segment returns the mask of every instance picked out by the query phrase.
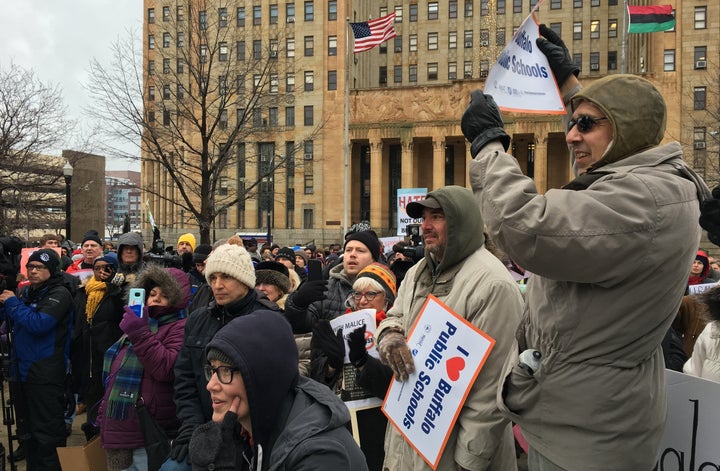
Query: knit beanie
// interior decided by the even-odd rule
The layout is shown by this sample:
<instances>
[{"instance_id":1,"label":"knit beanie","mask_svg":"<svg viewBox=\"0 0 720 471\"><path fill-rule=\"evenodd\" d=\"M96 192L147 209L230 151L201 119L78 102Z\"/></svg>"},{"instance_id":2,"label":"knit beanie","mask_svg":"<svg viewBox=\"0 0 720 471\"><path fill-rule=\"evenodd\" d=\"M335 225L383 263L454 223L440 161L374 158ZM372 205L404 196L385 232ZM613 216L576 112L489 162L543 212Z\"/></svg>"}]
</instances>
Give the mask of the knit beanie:
<instances>
[{"instance_id":1,"label":"knit beanie","mask_svg":"<svg viewBox=\"0 0 720 471\"><path fill-rule=\"evenodd\" d=\"M306 267L308 263L308 258L306 252L303 250L298 250L296 251L295 252L295 256L299 256L304 260Z\"/></svg>"},{"instance_id":2,"label":"knit beanie","mask_svg":"<svg viewBox=\"0 0 720 471\"><path fill-rule=\"evenodd\" d=\"M255 288L256 282L255 272L251 257L245 248L241 246L229 244L223 244L212 251L206 260L204 274L209 283L210 275L217 272L223 273L236 279L251 289Z\"/></svg>"},{"instance_id":3,"label":"knit beanie","mask_svg":"<svg viewBox=\"0 0 720 471\"><path fill-rule=\"evenodd\" d=\"M196 245L196 241L195 236L191 233L187 233L182 235L178 238L177 245L178 245L182 242L184 242L189 243L193 252L194 252Z\"/></svg>"},{"instance_id":4,"label":"knit beanie","mask_svg":"<svg viewBox=\"0 0 720 471\"><path fill-rule=\"evenodd\" d=\"M345 247L349 241L355 240L360 242L364 244L369 250L371 254L374 261L377 261L380 257L380 243L377 237L373 232L367 231L363 231L350 234L346 237Z\"/></svg>"},{"instance_id":5,"label":"knit beanie","mask_svg":"<svg viewBox=\"0 0 720 471\"><path fill-rule=\"evenodd\" d=\"M284 295L289 292L291 285L288 268L280 262L272 261L264 261L257 264L256 269L256 284L270 284L278 287Z\"/></svg>"},{"instance_id":6,"label":"knit beanie","mask_svg":"<svg viewBox=\"0 0 720 471\"><path fill-rule=\"evenodd\" d=\"M207 355L207 359L208 363L215 360L230 366L235 367L235 365L231 357L227 354L217 348L209 348Z\"/></svg>"},{"instance_id":7,"label":"knit beanie","mask_svg":"<svg viewBox=\"0 0 720 471\"><path fill-rule=\"evenodd\" d=\"M85 233L82 240L81 245L81 246L87 241L93 241L97 243L98 245L102 245L102 242L99 236L99 234L97 230L90 230Z\"/></svg>"},{"instance_id":8,"label":"knit beanie","mask_svg":"<svg viewBox=\"0 0 720 471\"><path fill-rule=\"evenodd\" d=\"M46 248L34 251L28 258L28 262L39 262L43 264L49 271L51 275L59 272L60 268L61 261L59 256L55 250Z\"/></svg>"},{"instance_id":9,"label":"knit beanie","mask_svg":"<svg viewBox=\"0 0 720 471\"><path fill-rule=\"evenodd\" d=\"M280 249L279 249L275 257L276 260L280 258L285 258L289 260L295 265L296 263L295 257L295 253L292 248L288 247L284 247Z\"/></svg>"},{"instance_id":10,"label":"knit beanie","mask_svg":"<svg viewBox=\"0 0 720 471\"><path fill-rule=\"evenodd\" d=\"M202 244L197 246L193 253L193 263L197 264L202 263L206 260L212 250L212 246L208 244Z\"/></svg>"},{"instance_id":11,"label":"knit beanie","mask_svg":"<svg viewBox=\"0 0 720 471\"><path fill-rule=\"evenodd\" d=\"M357 276L356 281L362 277L368 277L378 282L383 288L386 294L386 297L391 305L394 301L397 293L396 282L396 278L393 272L386 266L378 262L374 262L362 269Z\"/></svg>"},{"instance_id":12,"label":"knit beanie","mask_svg":"<svg viewBox=\"0 0 720 471\"><path fill-rule=\"evenodd\" d=\"M101 257L97 258L93 261L93 265L99 261L105 262L111 266L115 272L116 270L117 272L119 264L117 255L113 252L109 252Z\"/></svg>"}]
</instances>

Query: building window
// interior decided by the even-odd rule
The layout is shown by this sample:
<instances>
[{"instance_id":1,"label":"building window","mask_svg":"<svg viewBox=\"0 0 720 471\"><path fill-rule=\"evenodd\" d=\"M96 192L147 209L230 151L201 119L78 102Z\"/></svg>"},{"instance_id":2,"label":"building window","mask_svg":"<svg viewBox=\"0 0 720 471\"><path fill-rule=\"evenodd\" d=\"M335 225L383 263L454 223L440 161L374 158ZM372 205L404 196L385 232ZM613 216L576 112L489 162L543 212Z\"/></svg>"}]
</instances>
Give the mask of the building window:
<instances>
[{"instance_id":1,"label":"building window","mask_svg":"<svg viewBox=\"0 0 720 471\"><path fill-rule=\"evenodd\" d=\"M208 50L207 45L201 45L200 48L200 63L205 63L207 62Z\"/></svg>"},{"instance_id":2,"label":"building window","mask_svg":"<svg viewBox=\"0 0 720 471\"><path fill-rule=\"evenodd\" d=\"M155 38L153 34L150 34L148 37L148 49L150 50L154 50L155 48Z\"/></svg>"},{"instance_id":3,"label":"building window","mask_svg":"<svg viewBox=\"0 0 720 471\"><path fill-rule=\"evenodd\" d=\"M252 111L252 115L253 127L262 127L263 122L262 117L262 113L260 109L255 107Z\"/></svg>"},{"instance_id":4,"label":"building window","mask_svg":"<svg viewBox=\"0 0 720 471\"><path fill-rule=\"evenodd\" d=\"M398 53L402 52L402 35L397 35L394 39L394 53Z\"/></svg>"},{"instance_id":5,"label":"building window","mask_svg":"<svg viewBox=\"0 0 720 471\"><path fill-rule=\"evenodd\" d=\"M480 11L481 16L485 16L489 15L489 6L488 4L489 0L481 0L480 3L481 10Z\"/></svg>"},{"instance_id":6,"label":"building window","mask_svg":"<svg viewBox=\"0 0 720 471\"><path fill-rule=\"evenodd\" d=\"M183 22L185 18L184 11L184 6L182 5L178 5L176 8L176 21L181 22L182 20Z\"/></svg>"},{"instance_id":7,"label":"building window","mask_svg":"<svg viewBox=\"0 0 720 471\"><path fill-rule=\"evenodd\" d=\"M328 21L336 21L337 19L337 0L329 0L328 3Z\"/></svg>"},{"instance_id":8,"label":"building window","mask_svg":"<svg viewBox=\"0 0 720 471\"><path fill-rule=\"evenodd\" d=\"M314 89L314 75L313 71L305 71L304 74L304 90L307 91L313 91Z\"/></svg>"},{"instance_id":9,"label":"building window","mask_svg":"<svg viewBox=\"0 0 720 471\"><path fill-rule=\"evenodd\" d=\"M262 59L262 44L261 40L253 40L253 59L259 60Z\"/></svg>"},{"instance_id":10,"label":"building window","mask_svg":"<svg viewBox=\"0 0 720 471\"><path fill-rule=\"evenodd\" d=\"M314 123L314 113L313 106L311 105L307 105L305 106L304 107L304 125L307 126L312 126Z\"/></svg>"},{"instance_id":11,"label":"building window","mask_svg":"<svg viewBox=\"0 0 720 471\"><path fill-rule=\"evenodd\" d=\"M270 24L277 24L278 22L279 12L279 8L277 4L271 4L270 7Z\"/></svg>"},{"instance_id":12,"label":"building window","mask_svg":"<svg viewBox=\"0 0 720 471\"><path fill-rule=\"evenodd\" d=\"M262 79L263 75L261 74L254 74L253 77L253 83L254 89L258 89L261 85L262 83Z\"/></svg>"},{"instance_id":13,"label":"building window","mask_svg":"<svg viewBox=\"0 0 720 471\"><path fill-rule=\"evenodd\" d=\"M463 76L466 79L471 79L473 76L473 70L472 61L465 61L464 63Z\"/></svg>"},{"instance_id":14,"label":"building window","mask_svg":"<svg viewBox=\"0 0 720 471\"><path fill-rule=\"evenodd\" d=\"M402 23L403 17L403 10L402 5L396 5L394 9L396 15L395 18L395 22L398 23Z\"/></svg>"},{"instance_id":15,"label":"building window","mask_svg":"<svg viewBox=\"0 0 720 471\"><path fill-rule=\"evenodd\" d=\"M262 10L261 6L255 5L257 6L253 6L253 25L257 26L261 25L262 15Z\"/></svg>"},{"instance_id":16,"label":"building window","mask_svg":"<svg viewBox=\"0 0 720 471\"><path fill-rule=\"evenodd\" d=\"M497 14L502 15L506 14L506 4L505 0L497 0L496 10Z\"/></svg>"},{"instance_id":17,"label":"building window","mask_svg":"<svg viewBox=\"0 0 720 471\"><path fill-rule=\"evenodd\" d=\"M599 71L600 69L600 53L598 52L591 52L590 55L590 71Z\"/></svg>"},{"instance_id":18,"label":"building window","mask_svg":"<svg viewBox=\"0 0 720 471\"><path fill-rule=\"evenodd\" d=\"M449 18L454 19L456 19L458 14L458 5L457 0L450 0L449 3Z\"/></svg>"},{"instance_id":19,"label":"building window","mask_svg":"<svg viewBox=\"0 0 720 471\"><path fill-rule=\"evenodd\" d=\"M163 100L169 100L171 97L171 91L170 86L169 84L165 84L164 86L163 84Z\"/></svg>"},{"instance_id":20,"label":"building window","mask_svg":"<svg viewBox=\"0 0 720 471\"><path fill-rule=\"evenodd\" d=\"M600 0L591 0L590 5L591 3L591 7L596 7L600 6Z\"/></svg>"},{"instance_id":21,"label":"building window","mask_svg":"<svg viewBox=\"0 0 720 471\"><path fill-rule=\"evenodd\" d=\"M608 53L607 66L608 70L617 70L617 51L608 51Z\"/></svg>"},{"instance_id":22,"label":"building window","mask_svg":"<svg viewBox=\"0 0 720 471\"><path fill-rule=\"evenodd\" d=\"M707 13L707 6L696 6L694 10L694 29L706 29L707 21L706 23Z\"/></svg>"},{"instance_id":23,"label":"building window","mask_svg":"<svg viewBox=\"0 0 720 471\"><path fill-rule=\"evenodd\" d=\"M155 99L155 86L149 86L148 89L148 100L150 101L154 101Z\"/></svg>"},{"instance_id":24,"label":"building window","mask_svg":"<svg viewBox=\"0 0 720 471\"><path fill-rule=\"evenodd\" d=\"M574 65L575 65L582 70L582 53L574 53L572 56L572 61Z\"/></svg>"},{"instance_id":25,"label":"building window","mask_svg":"<svg viewBox=\"0 0 720 471\"><path fill-rule=\"evenodd\" d=\"M244 40L242 41L237 41L236 46L236 57L238 61L245 61L246 59L246 45Z\"/></svg>"},{"instance_id":26,"label":"building window","mask_svg":"<svg viewBox=\"0 0 720 471\"><path fill-rule=\"evenodd\" d=\"M438 78L438 63L434 62L427 64L427 80L437 80Z\"/></svg>"},{"instance_id":27,"label":"building window","mask_svg":"<svg viewBox=\"0 0 720 471\"><path fill-rule=\"evenodd\" d=\"M269 126L277 127L278 125L278 108L276 107L269 107L268 112Z\"/></svg>"},{"instance_id":28,"label":"building window","mask_svg":"<svg viewBox=\"0 0 720 471\"><path fill-rule=\"evenodd\" d=\"M293 106L287 106L285 109L285 126L292 127L295 125L295 107Z\"/></svg>"},{"instance_id":29,"label":"building window","mask_svg":"<svg viewBox=\"0 0 720 471\"><path fill-rule=\"evenodd\" d=\"M236 23L238 27L244 27L245 25L246 14L245 11L245 7L238 7L236 13Z\"/></svg>"},{"instance_id":30,"label":"building window","mask_svg":"<svg viewBox=\"0 0 720 471\"><path fill-rule=\"evenodd\" d=\"M207 28L207 11L203 10L199 12L199 29L202 30L206 30Z\"/></svg>"},{"instance_id":31,"label":"building window","mask_svg":"<svg viewBox=\"0 0 720 471\"><path fill-rule=\"evenodd\" d=\"M184 73L184 59L180 58L178 58L176 62L176 74L180 75Z\"/></svg>"},{"instance_id":32,"label":"building window","mask_svg":"<svg viewBox=\"0 0 720 471\"><path fill-rule=\"evenodd\" d=\"M455 62L449 62L448 65L448 80L456 80L457 78L457 63Z\"/></svg>"},{"instance_id":33,"label":"building window","mask_svg":"<svg viewBox=\"0 0 720 471\"><path fill-rule=\"evenodd\" d=\"M483 78L487 78L489 71L489 66L490 68L489 61L487 60L481 60L480 63L480 77Z\"/></svg>"},{"instance_id":34,"label":"building window","mask_svg":"<svg viewBox=\"0 0 720 471\"><path fill-rule=\"evenodd\" d=\"M695 127L693 134L694 150L706 150L706 127Z\"/></svg>"},{"instance_id":35,"label":"building window","mask_svg":"<svg viewBox=\"0 0 720 471\"><path fill-rule=\"evenodd\" d=\"M269 75L270 83L269 92L272 93L278 93L279 91L279 85L278 74L276 73L272 73Z\"/></svg>"},{"instance_id":36,"label":"building window","mask_svg":"<svg viewBox=\"0 0 720 471\"><path fill-rule=\"evenodd\" d=\"M304 55L307 57L312 57L314 54L314 40L313 36L305 36L304 39Z\"/></svg>"},{"instance_id":37,"label":"building window","mask_svg":"<svg viewBox=\"0 0 720 471\"><path fill-rule=\"evenodd\" d=\"M581 40L582 38L582 22L574 22L573 25L573 40Z\"/></svg>"},{"instance_id":38,"label":"building window","mask_svg":"<svg viewBox=\"0 0 720 471\"><path fill-rule=\"evenodd\" d=\"M413 83L417 82L417 64L410 64L409 67L409 76L408 80Z\"/></svg>"},{"instance_id":39,"label":"building window","mask_svg":"<svg viewBox=\"0 0 720 471\"><path fill-rule=\"evenodd\" d=\"M438 48L438 33L436 32L430 32L432 33L428 33L428 50L437 50Z\"/></svg>"},{"instance_id":40,"label":"building window","mask_svg":"<svg viewBox=\"0 0 720 471\"><path fill-rule=\"evenodd\" d=\"M295 18L295 7L294 3L289 3L287 4L286 5L286 18L287 23L291 23L294 22Z\"/></svg>"},{"instance_id":41,"label":"building window","mask_svg":"<svg viewBox=\"0 0 720 471\"><path fill-rule=\"evenodd\" d=\"M380 66L379 69L379 85L382 86L386 86L387 84L387 67L385 66Z\"/></svg>"},{"instance_id":42,"label":"building window","mask_svg":"<svg viewBox=\"0 0 720 471\"><path fill-rule=\"evenodd\" d=\"M409 51L411 52L415 52L417 51L418 41L417 34L410 34L409 37Z\"/></svg>"},{"instance_id":43,"label":"building window","mask_svg":"<svg viewBox=\"0 0 720 471\"><path fill-rule=\"evenodd\" d=\"M675 71L675 49L664 50L663 67L664 72Z\"/></svg>"},{"instance_id":44,"label":"building window","mask_svg":"<svg viewBox=\"0 0 720 471\"><path fill-rule=\"evenodd\" d=\"M583 0L573 0L573 7L576 8L582 8L583 4Z\"/></svg>"},{"instance_id":45,"label":"building window","mask_svg":"<svg viewBox=\"0 0 720 471\"><path fill-rule=\"evenodd\" d=\"M457 32L455 31L450 31L448 34L448 48L451 49L456 49L457 47Z\"/></svg>"},{"instance_id":46,"label":"building window","mask_svg":"<svg viewBox=\"0 0 720 471\"><path fill-rule=\"evenodd\" d=\"M291 93L295 91L295 74L293 73L287 73L286 76L286 91L287 93Z\"/></svg>"},{"instance_id":47,"label":"building window","mask_svg":"<svg viewBox=\"0 0 720 471\"><path fill-rule=\"evenodd\" d=\"M328 56L336 56L337 54L337 36L328 36Z\"/></svg>"},{"instance_id":48,"label":"building window","mask_svg":"<svg viewBox=\"0 0 720 471\"><path fill-rule=\"evenodd\" d=\"M609 19L608 22L608 36L609 38L613 38L617 37L618 31L618 20L616 19Z\"/></svg>"},{"instance_id":49,"label":"building window","mask_svg":"<svg viewBox=\"0 0 720 471\"><path fill-rule=\"evenodd\" d=\"M178 32L177 35L177 40L176 45L179 49L180 48L184 47L184 32Z\"/></svg>"},{"instance_id":50,"label":"building window","mask_svg":"<svg viewBox=\"0 0 720 471\"><path fill-rule=\"evenodd\" d=\"M295 57L295 42L294 38L289 38L287 39L286 40L286 57L290 58Z\"/></svg>"},{"instance_id":51,"label":"building window","mask_svg":"<svg viewBox=\"0 0 720 471\"><path fill-rule=\"evenodd\" d=\"M464 16L467 17L472 17L473 15L473 0L465 0L464 7Z\"/></svg>"},{"instance_id":52,"label":"building window","mask_svg":"<svg viewBox=\"0 0 720 471\"><path fill-rule=\"evenodd\" d=\"M314 19L314 5L312 1L306 1L304 4L304 17L305 21L313 21Z\"/></svg>"},{"instance_id":53,"label":"building window","mask_svg":"<svg viewBox=\"0 0 720 471\"><path fill-rule=\"evenodd\" d=\"M166 109L164 110L163 111L163 125L166 126L170 126L170 111Z\"/></svg>"},{"instance_id":54,"label":"building window","mask_svg":"<svg viewBox=\"0 0 720 471\"><path fill-rule=\"evenodd\" d=\"M228 56L229 52L227 42L224 42L224 41L219 43L219 60L224 62L228 60Z\"/></svg>"},{"instance_id":55,"label":"building window","mask_svg":"<svg viewBox=\"0 0 720 471\"><path fill-rule=\"evenodd\" d=\"M550 23L550 29L556 33L559 37L562 37L562 23Z\"/></svg>"},{"instance_id":56,"label":"building window","mask_svg":"<svg viewBox=\"0 0 720 471\"><path fill-rule=\"evenodd\" d=\"M219 127L222 131L223 130L227 129L228 121L228 116L227 109L223 109L220 111L219 122Z\"/></svg>"},{"instance_id":57,"label":"building window","mask_svg":"<svg viewBox=\"0 0 720 471\"><path fill-rule=\"evenodd\" d=\"M246 118L245 115L245 109L239 107L236 111L236 126L239 127L243 124L244 124Z\"/></svg>"},{"instance_id":58,"label":"building window","mask_svg":"<svg viewBox=\"0 0 720 471\"><path fill-rule=\"evenodd\" d=\"M148 8L148 23L150 24L154 24L155 22L155 9L153 8Z\"/></svg>"},{"instance_id":59,"label":"building window","mask_svg":"<svg viewBox=\"0 0 720 471\"><path fill-rule=\"evenodd\" d=\"M148 63L148 75L154 75L155 73L155 61L153 60L149 60Z\"/></svg>"},{"instance_id":60,"label":"building window","mask_svg":"<svg viewBox=\"0 0 720 471\"><path fill-rule=\"evenodd\" d=\"M165 74L169 74L171 71L170 64L170 60L169 58L165 58L164 60L163 58L163 73Z\"/></svg>"},{"instance_id":61,"label":"building window","mask_svg":"<svg viewBox=\"0 0 720 471\"><path fill-rule=\"evenodd\" d=\"M313 209L303 209L303 229L313 229ZM306 182L305 192L308 193L307 180ZM310 187L309 193L312 193L312 187Z\"/></svg>"},{"instance_id":62,"label":"building window","mask_svg":"<svg viewBox=\"0 0 720 471\"><path fill-rule=\"evenodd\" d=\"M184 88L182 84L178 83L176 85L176 91L177 99L180 100L184 99Z\"/></svg>"},{"instance_id":63,"label":"building window","mask_svg":"<svg viewBox=\"0 0 720 471\"><path fill-rule=\"evenodd\" d=\"M225 7L221 7L219 8L218 9L218 27L222 28L227 27L228 23L228 19L227 8Z\"/></svg>"},{"instance_id":64,"label":"building window","mask_svg":"<svg viewBox=\"0 0 720 471\"><path fill-rule=\"evenodd\" d=\"M481 29L479 32L479 43L481 47L487 47L489 46L489 42L490 36L489 30L485 29Z\"/></svg>"},{"instance_id":65,"label":"building window","mask_svg":"<svg viewBox=\"0 0 720 471\"><path fill-rule=\"evenodd\" d=\"M155 122L155 112L153 111L148 111L148 115L147 113L148 118L148 122L153 123Z\"/></svg>"},{"instance_id":66,"label":"building window","mask_svg":"<svg viewBox=\"0 0 720 471\"><path fill-rule=\"evenodd\" d=\"M556 9L562 9L562 0L551 0L550 3L550 8L551 10Z\"/></svg>"},{"instance_id":67,"label":"building window","mask_svg":"<svg viewBox=\"0 0 720 471\"><path fill-rule=\"evenodd\" d=\"M505 29L503 28L498 28L496 32L496 45L499 46L503 46L506 44L506 40Z\"/></svg>"},{"instance_id":68,"label":"building window","mask_svg":"<svg viewBox=\"0 0 720 471\"><path fill-rule=\"evenodd\" d=\"M599 39L600 37L600 21L598 20L592 20L590 26L590 38L593 39Z\"/></svg>"},{"instance_id":69,"label":"building window","mask_svg":"<svg viewBox=\"0 0 720 471\"><path fill-rule=\"evenodd\" d=\"M472 48L473 46L473 31L471 30L465 30L464 33L464 48Z\"/></svg>"},{"instance_id":70,"label":"building window","mask_svg":"<svg viewBox=\"0 0 720 471\"><path fill-rule=\"evenodd\" d=\"M417 3L411 3L409 6L409 21L412 22L417 22L418 20L418 7Z\"/></svg>"},{"instance_id":71,"label":"building window","mask_svg":"<svg viewBox=\"0 0 720 471\"><path fill-rule=\"evenodd\" d=\"M328 79L327 77L328 82L327 86L328 90L337 90L337 71L335 70L329 70L328 73Z\"/></svg>"},{"instance_id":72,"label":"building window","mask_svg":"<svg viewBox=\"0 0 720 471\"><path fill-rule=\"evenodd\" d=\"M707 47L705 46L695 46L694 49L694 70L703 70L707 68L707 59L706 61Z\"/></svg>"},{"instance_id":73,"label":"building window","mask_svg":"<svg viewBox=\"0 0 720 471\"><path fill-rule=\"evenodd\" d=\"M394 83L402 83L402 66L396 65L393 70L394 76Z\"/></svg>"}]
</instances>

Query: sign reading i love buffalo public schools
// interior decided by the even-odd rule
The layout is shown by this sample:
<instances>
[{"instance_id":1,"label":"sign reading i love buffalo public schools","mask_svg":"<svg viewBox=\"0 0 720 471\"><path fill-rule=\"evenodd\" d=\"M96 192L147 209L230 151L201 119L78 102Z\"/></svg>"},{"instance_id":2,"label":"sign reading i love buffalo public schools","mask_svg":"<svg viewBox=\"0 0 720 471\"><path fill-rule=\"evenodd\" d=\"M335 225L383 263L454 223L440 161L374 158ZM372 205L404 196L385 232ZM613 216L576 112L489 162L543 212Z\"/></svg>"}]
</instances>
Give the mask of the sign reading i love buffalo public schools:
<instances>
[{"instance_id":1,"label":"sign reading i love buffalo public schools","mask_svg":"<svg viewBox=\"0 0 720 471\"><path fill-rule=\"evenodd\" d=\"M383 405L383 411L393 425L432 468L436 468L450 434L470 390L479 374L495 343L493 339L457 314L435 297L430 295L410 331L407 341L414 359L415 371L406 382L392 381Z\"/></svg>"}]
</instances>

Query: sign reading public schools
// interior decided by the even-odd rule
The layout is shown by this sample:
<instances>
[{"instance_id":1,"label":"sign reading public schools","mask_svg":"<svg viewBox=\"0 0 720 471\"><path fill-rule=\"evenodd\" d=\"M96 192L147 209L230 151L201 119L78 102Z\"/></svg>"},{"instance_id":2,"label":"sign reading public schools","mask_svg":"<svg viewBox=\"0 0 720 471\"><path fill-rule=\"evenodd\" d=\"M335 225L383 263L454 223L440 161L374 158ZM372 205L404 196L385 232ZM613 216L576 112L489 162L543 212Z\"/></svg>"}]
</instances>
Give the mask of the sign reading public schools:
<instances>
[{"instance_id":1,"label":"sign reading public schools","mask_svg":"<svg viewBox=\"0 0 720 471\"><path fill-rule=\"evenodd\" d=\"M406 382L392 381L383 404L383 411L390 421L432 469L436 468L451 432L467 396L495 343L493 339L457 314L435 297L430 294L409 333L408 342L414 359L415 371Z\"/></svg>"},{"instance_id":2,"label":"sign reading public schools","mask_svg":"<svg viewBox=\"0 0 720 471\"><path fill-rule=\"evenodd\" d=\"M539 36L539 27L534 15L535 10L539 7L541 2L537 2L535 7L524 21L511 40L502 51L496 63L489 72L485 85L484 93L492 96L500 109L506 111L530 113L557 114L562 114L566 112L560 92L546 57L536 45L536 40Z\"/></svg>"}]
</instances>

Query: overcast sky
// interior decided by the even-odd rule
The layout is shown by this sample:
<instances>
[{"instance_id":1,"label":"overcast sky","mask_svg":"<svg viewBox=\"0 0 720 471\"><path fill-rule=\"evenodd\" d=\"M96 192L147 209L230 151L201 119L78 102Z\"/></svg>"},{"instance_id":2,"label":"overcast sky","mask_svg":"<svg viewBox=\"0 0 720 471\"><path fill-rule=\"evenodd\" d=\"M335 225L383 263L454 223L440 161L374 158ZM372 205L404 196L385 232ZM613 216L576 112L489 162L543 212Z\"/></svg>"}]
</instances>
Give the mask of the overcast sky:
<instances>
[{"instance_id":1,"label":"overcast sky","mask_svg":"<svg viewBox=\"0 0 720 471\"><path fill-rule=\"evenodd\" d=\"M27 69L33 69L37 77L45 83L51 82L60 86L71 119L84 120L82 110L88 104L87 95L82 85L86 80L90 61L94 57L104 62L104 58L108 53L110 46L119 37L125 37L131 29L139 34L142 30L143 0L22 0L5 3L0 19L0 65L7 70L11 61ZM127 169L130 163L107 161L107 169ZM131 164L132 170L139 170L139 163Z\"/></svg>"}]
</instances>

